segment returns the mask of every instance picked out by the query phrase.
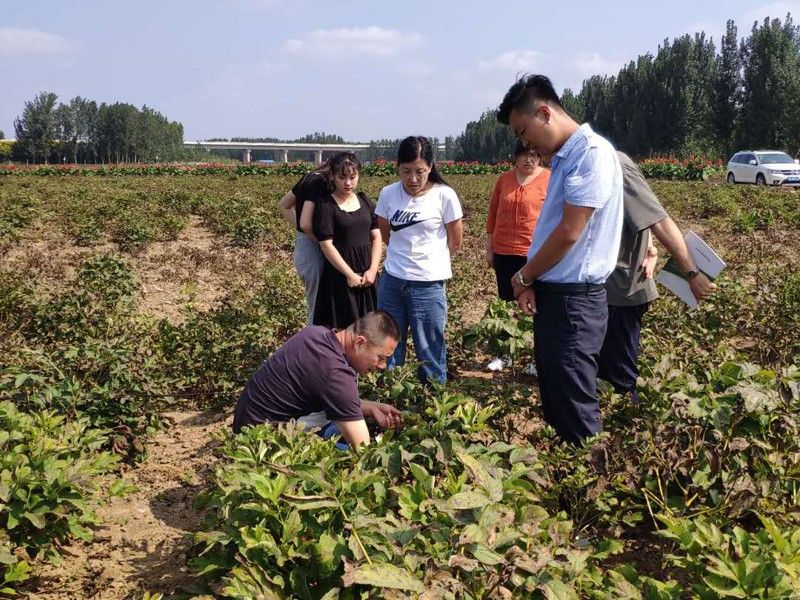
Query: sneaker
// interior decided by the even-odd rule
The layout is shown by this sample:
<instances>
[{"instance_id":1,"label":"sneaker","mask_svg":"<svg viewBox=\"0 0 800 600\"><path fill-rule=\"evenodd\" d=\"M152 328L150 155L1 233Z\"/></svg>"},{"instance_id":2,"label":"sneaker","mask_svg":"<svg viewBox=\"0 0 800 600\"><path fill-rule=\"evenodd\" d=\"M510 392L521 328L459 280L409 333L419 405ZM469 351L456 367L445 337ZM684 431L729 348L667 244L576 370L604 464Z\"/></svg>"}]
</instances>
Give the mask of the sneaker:
<instances>
[{"instance_id":1,"label":"sneaker","mask_svg":"<svg viewBox=\"0 0 800 600\"><path fill-rule=\"evenodd\" d=\"M535 362L531 362L522 369L522 373L528 375L535 376L533 377L538 377L538 372L536 367Z\"/></svg>"},{"instance_id":2,"label":"sneaker","mask_svg":"<svg viewBox=\"0 0 800 600\"><path fill-rule=\"evenodd\" d=\"M497 372L501 371L505 368L509 367L512 362L510 358L504 357L495 357L487 366L487 370Z\"/></svg>"}]
</instances>

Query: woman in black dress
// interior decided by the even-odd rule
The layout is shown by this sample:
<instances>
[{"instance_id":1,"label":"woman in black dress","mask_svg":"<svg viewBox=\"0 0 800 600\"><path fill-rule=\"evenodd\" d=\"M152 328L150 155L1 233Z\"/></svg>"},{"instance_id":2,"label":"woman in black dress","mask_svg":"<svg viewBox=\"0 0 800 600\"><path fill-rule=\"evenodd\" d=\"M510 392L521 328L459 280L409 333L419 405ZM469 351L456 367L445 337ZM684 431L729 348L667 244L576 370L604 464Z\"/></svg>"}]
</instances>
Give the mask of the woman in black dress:
<instances>
[{"instance_id":1,"label":"woman in black dress","mask_svg":"<svg viewBox=\"0 0 800 600\"><path fill-rule=\"evenodd\" d=\"M359 176L360 164L354 153L339 153L330 162L329 186L332 191L327 197L318 200L314 212L314 231L326 260L324 265L315 307L313 323L339 329L347 327L358 318L377 308L377 289L375 284L382 250L382 243L373 204L364 194L356 192Z\"/></svg>"}]
</instances>

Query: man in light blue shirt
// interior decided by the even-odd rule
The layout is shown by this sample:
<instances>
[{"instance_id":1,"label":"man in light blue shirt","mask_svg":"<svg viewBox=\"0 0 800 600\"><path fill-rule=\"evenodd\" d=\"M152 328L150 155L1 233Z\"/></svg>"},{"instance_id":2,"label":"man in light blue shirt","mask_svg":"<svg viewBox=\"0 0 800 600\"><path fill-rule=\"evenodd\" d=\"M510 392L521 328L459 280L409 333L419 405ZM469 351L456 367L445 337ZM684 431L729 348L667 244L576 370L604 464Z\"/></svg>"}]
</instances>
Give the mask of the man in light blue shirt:
<instances>
[{"instance_id":1,"label":"man in light blue shirt","mask_svg":"<svg viewBox=\"0 0 800 600\"><path fill-rule=\"evenodd\" d=\"M616 151L609 142L594 132L588 124L579 126L564 110L550 80L542 75L529 75L520 79L509 89L498 110L498 120L511 126L516 136L543 157L550 157L552 169L547 195L536 228L526 264L513 278L514 295L523 311L534 316L534 350L544 417L563 440L576 443L602 430L596 383L599 353L605 336L608 312L606 300L605 281L616 266L623 221L623 191L622 172Z\"/></svg>"}]
</instances>

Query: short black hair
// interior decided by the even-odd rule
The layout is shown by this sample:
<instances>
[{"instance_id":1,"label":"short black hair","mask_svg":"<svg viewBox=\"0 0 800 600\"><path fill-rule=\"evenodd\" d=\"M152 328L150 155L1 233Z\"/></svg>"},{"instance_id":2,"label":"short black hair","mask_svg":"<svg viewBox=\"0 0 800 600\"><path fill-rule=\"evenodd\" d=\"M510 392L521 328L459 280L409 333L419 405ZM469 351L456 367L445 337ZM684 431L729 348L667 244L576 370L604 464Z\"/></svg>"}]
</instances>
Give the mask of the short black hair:
<instances>
[{"instance_id":1,"label":"short black hair","mask_svg":"<svg viewBox=\"0 0 800 600\"><path fill-rule=\"evenodd\" d=\"M497 118L500 123L508 125L511 110L529 111L536 101L543 102L553 105L563 110L561 102L549 78L543 75L532 75L528 74L521 77L511 86L505 95L497 111Z\"/></svg>"},{"instance_id":2,"label":"short black hair","mask_svg":"<svg viewBox=\"0 0 800 600\"><path fill-rule=\"evenodd\" d=\"M399 329L396 322L393 317L386 312L381 310L374 310L357 319L350 327L355 335L363 335L374 346L380 346L385 342L386 338L391 338L399 342L400 336Z\"/></svg>"}]
</instances>

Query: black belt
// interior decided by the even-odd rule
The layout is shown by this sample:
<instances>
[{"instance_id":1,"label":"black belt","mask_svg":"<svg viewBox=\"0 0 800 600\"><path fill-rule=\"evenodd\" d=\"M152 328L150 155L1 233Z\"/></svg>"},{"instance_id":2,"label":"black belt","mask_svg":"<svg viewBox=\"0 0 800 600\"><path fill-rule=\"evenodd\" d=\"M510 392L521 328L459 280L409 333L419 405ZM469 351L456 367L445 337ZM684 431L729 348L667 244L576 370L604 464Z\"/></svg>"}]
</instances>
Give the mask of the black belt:
<instances>
[{"instance_id":1,"label":"black belt","mask_svg":"<svg viewBox=\"0 0 800 600\"><path fill-rule=\"evenodd\" d=\"M533 288L536 293L547 294L576 295L574 294L589 294L598 292L605 289L605 284L583 283L551 283L539 281L533 282Z\"/></svg>"}]
</instances>

